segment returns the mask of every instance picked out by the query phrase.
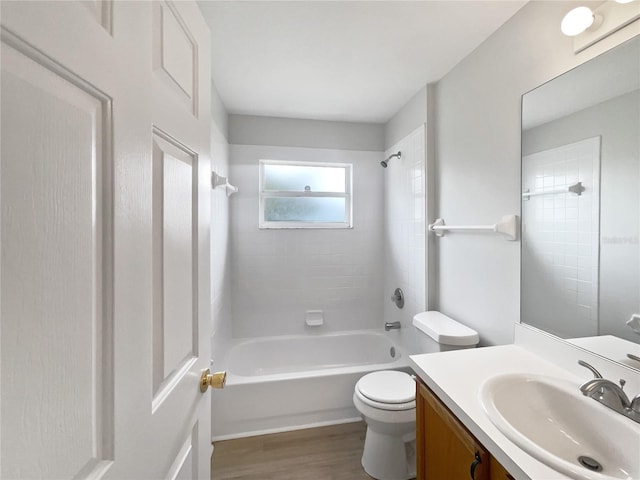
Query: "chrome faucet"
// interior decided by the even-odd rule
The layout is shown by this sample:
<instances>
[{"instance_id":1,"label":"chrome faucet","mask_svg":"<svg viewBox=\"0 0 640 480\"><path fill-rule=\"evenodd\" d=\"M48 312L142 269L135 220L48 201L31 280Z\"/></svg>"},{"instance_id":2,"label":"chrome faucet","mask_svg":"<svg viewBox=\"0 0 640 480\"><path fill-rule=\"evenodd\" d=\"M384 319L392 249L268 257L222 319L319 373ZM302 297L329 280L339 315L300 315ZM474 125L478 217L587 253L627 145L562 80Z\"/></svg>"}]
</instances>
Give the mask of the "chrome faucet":
<instances>
[{"instance_id":1,"label":"chrome faucet","mask_svg":"<svg viewBox=\"0 0 640 480\"><path fill-rule=\"evenodd\" d=\"M640 394L638 394L631 401L623 390L625 384L625 380L621 379L619 385L607 379L602 378L595 368L583 361L578 361L579 364L589 369L594 373L595 377L579 386L582 394L595 400L609 408L639 423L640 423Z\"/></svg>"},{"instance_id":2,"label":"chrome faucet","mask_svg":"<svg viewBox=\"0 0 640 480\"><path fill-rule=\"evenodd\" d=\"M396 322L386 322L385 325L385 331L389 331L393 329L400 329L401 327L401 323L398 321L394 321Z\"/></svg>"}]
</instances>

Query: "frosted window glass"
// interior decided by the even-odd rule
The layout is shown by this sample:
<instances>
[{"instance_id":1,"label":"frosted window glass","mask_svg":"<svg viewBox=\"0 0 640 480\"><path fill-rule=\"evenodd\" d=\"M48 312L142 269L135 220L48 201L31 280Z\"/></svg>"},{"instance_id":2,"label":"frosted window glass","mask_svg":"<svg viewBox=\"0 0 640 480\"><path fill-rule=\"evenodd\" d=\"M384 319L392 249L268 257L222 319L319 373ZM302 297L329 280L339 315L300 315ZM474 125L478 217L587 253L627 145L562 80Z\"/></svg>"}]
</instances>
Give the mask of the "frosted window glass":
<instances>
[{"instance_id":1,"label":"frosted window glass","mask_svg":"<svg viewBox=\"0 0 640 480\"><path fill-rule=\"evenodd\" d=\"M352 200L351 195L352 165L339 163L312 163L269 160L260 160L260 228L352 228L351 210Z\"/></svg>"},{"instance_id":2,"label":"frosted window glass","mask_svg":"<svg viewBox=\"0 0 640 480\"><path fill-rule=\"evenodd\" d=\"M298 165L286 165L268 164L264 166L264 191L298 191L329 192L344 193L346 190L346 169L342 167L330 167Z\"/></svg>"},{"instance_id":3,"label":"frosted window glass","mask_svg":"<svg viewBox=\"0 0 640 480\"><path fill-rule=\"evenodd\" d=\"M333 223L345 222L345 198L333 198L329 197L315 198L289 197L270 197L264 199L265 203L264 220L271 222L305 222L314 223L318 222Z\"/></svg>"}]
</instances>

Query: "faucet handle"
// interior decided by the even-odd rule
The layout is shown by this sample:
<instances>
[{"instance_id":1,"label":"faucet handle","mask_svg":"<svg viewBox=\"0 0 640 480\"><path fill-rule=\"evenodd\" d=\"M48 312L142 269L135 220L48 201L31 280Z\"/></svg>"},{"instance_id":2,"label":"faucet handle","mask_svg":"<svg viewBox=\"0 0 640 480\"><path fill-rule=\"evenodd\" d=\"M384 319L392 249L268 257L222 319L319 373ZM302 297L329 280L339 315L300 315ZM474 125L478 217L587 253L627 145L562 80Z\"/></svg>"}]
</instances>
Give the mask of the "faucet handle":
<instances>
[{"instance_id":1,"label":"faucet handle","mask_svg":"<svg viewBox=\"0 0 640 480\"><path fill-rule=\"evenodd\" d=\"M582 360L578 360L578 364L588 369L593 373L594 377L600 379L604 377L599 373L597 369L596 369L588 363Z\"/></svg>"},{"instance_id":2,"label":"faucet handle","mask_svg":"<svg viewBox=\"0 0 640 480\"><path fill-rule=\"evenodd\" d=\"M640 362L640 357L630 353L628 353L627 356L629 359L634 360Z\"/></svg>"}]
</instances>

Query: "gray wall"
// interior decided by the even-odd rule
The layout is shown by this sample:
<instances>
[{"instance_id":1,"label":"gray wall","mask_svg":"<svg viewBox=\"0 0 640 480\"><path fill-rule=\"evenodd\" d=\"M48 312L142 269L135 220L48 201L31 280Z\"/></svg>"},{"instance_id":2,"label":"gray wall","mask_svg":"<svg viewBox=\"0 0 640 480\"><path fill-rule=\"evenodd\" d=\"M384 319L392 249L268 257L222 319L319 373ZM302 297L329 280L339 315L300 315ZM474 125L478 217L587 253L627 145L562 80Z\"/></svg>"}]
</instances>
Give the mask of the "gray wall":
<instances>
[{"instance_id":1,"label":"gray wall","mask_svg":"<svg viewBox=\"0 0 640 480\"><path fill-rule=\"evenodd\" d=\"M340 122L242 115L229 115L229 143L239 145L263 145L297 147L325 148L332 149L367 151L384 151L384 124Z\"/></svg>"},{"instance_id":2,"label":"gray wall","mask_svg":"<svg viewBox=\"0 0 640 480\"><path fill-rule=\"evenodd\" d=\"M386 123L384 132L385 142L385 149L389 149L394 145L399 142L421 125L427 124L427 103L428 99L427 90L427 86L424 86Z\"/></svg>"},{"instance_id":3,"label":"gray wall","mask_svg":"<svg viewBox=\"0 0 640 480\"><path fill-rule=\"evenodd\" d=\"M559 26L564 14L581 2L564 2L532 1L526 5L501 28L460 63L437 84L435 93L436 123L436 188L438 215L450 224L492 224L505 214L520 213L520 115L521 95L526 92L621 42L628 34L628 28L607 38L577 55L573 52L572 39L561 34ZM438 305L440 310L479 331L482 344L504 344L513 342L513 323L519 321L520 253L519 242L509 242L493 235L457 233L438 238ZM584 2L592 6L599 2Z\"/></svg>"}]
</instances>

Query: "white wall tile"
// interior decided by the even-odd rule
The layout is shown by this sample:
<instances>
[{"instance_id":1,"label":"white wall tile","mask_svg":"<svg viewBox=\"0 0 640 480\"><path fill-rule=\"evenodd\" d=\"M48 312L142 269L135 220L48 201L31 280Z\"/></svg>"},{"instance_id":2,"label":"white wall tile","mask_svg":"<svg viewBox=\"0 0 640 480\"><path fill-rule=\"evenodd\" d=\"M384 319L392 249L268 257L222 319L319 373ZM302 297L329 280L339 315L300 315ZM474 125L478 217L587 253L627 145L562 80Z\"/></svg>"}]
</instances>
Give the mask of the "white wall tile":
<instances>
[{"instance_id":1,"label":"white wall tile","mask_svg":"<svg viewBox=\"0 0 640 480\"><path fill-rule=\"evenodd\" d=\"M385 210L384 301L384 320L388 322L400 321L402 326L400 336L404 344L411 350L415 349L412 319L415 314L426 310L426 270L425 245L426 223L425 219L426 191L425 185L426 173L426 138L425 127L421 126L384 153L388 156L401 150L402 154L400 159L392 158L384 173ZM394 291L398 286L404 291L405 303L403 309L398 309L390 299Z\"/></svg>"},{"instance_id":2,"label":"white wall tile","mask_svg":"<svg viewBox=\"0 0 640 480\"><path fill-rule=\"evenodd\" d=\"M336 331L382 327L382 272L383 206L381 152L373 152L253 145L232 145L230 173L238 184L239 192L231 198L231 261L233 328L233 337L250 337ZM353 163L353 215L354 225L353 229L284 229L258 230L258 163L260 159ZM312 328L305 325L305 311L314 309L324 310L325 325Z\"/></svg>"}]
</instances>

